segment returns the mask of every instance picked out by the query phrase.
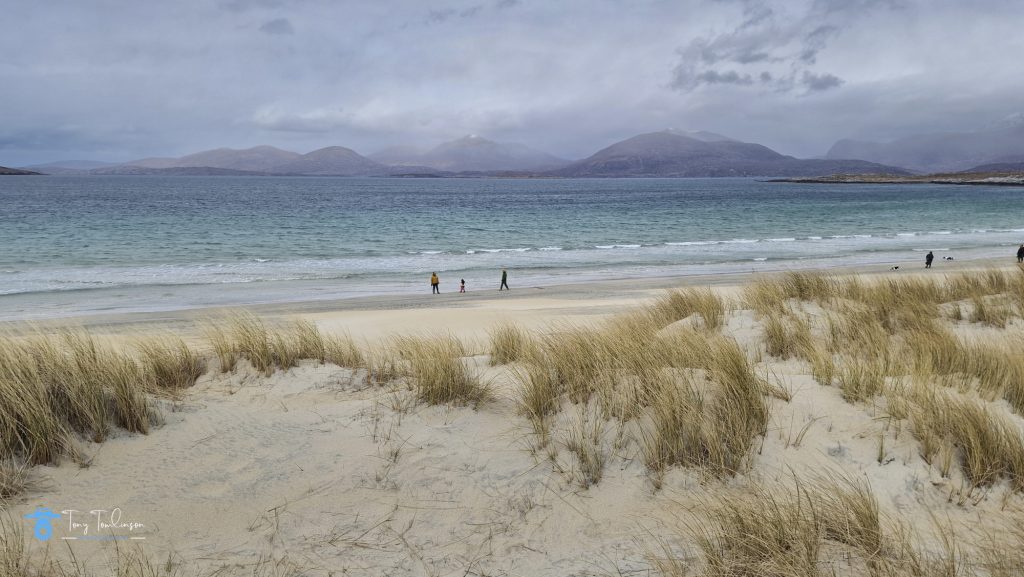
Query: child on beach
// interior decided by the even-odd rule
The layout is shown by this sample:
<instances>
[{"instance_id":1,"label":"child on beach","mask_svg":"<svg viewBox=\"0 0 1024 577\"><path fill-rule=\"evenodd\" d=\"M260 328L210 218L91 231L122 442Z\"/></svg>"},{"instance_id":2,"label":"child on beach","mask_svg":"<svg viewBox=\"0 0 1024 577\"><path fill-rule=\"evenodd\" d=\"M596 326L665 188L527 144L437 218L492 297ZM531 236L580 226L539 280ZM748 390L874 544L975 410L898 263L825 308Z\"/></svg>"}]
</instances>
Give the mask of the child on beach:
<instances>
[{"instance_id":1,"label":"child on beach","mask_svg":"<svg viewBox=\"0 0 1024 577\"><path fill-rule=\"evenodd\" d=\"M465 281L466 280L462 279L460 281L460 288L459 292L461 293L465 293Z\"/></svg>"}]
</instances>

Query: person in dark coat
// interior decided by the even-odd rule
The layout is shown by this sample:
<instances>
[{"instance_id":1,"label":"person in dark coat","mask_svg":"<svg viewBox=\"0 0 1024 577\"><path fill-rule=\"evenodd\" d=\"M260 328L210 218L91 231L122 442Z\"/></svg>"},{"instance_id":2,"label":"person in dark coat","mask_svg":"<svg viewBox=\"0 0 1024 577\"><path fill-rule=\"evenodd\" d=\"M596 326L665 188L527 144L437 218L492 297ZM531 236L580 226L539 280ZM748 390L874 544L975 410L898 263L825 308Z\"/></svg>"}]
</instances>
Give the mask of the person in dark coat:
<instances>
[{"instance_id":1,"label":"person in dark coat","mask_svg":"<svg viewBox=\"0 0 1024 577\"><path fill-rule=\"evenodd\" d=\"M929 251L926 256L926 268L931 268L934 257L933 252Z\"/></svg>"},{"instance_id":2,"label":"person in dark coat","mask_svg":"<svg viewBox=\"0 0 1024 577\"><path fill-rule=\"evenodd\" d=\"M507 270L502 268L501 283L498 291L505 290L510 290L507 281Z\"/></svg>"},{"instance_id":3,"label":"person in dark coat","mask_svg":"<svg viewBox=\"0 0 1024 577\"><path fill-rule=\"evenodd\" d=\"M1018 249L1016 254L1018 263L1024 263L1024 244L1022 244Z\"/></svg>"}]
</instances>

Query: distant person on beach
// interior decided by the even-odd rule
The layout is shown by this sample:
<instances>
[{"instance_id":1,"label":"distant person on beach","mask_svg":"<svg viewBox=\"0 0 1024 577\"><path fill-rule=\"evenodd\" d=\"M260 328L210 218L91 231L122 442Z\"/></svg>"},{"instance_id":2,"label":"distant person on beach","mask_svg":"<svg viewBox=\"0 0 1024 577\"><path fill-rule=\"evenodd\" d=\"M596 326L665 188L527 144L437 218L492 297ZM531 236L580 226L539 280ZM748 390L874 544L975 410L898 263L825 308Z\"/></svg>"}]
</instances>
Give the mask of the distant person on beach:
<instances>
[{"instance_id":1,"label":"distant person on beach","mask_svg":"<svg viewBox=\"0 0 1024 577\"><path fill-rule=\"evenodd\" d=\"M433 272L430 280L432 289L432 294L439 294L439 278L436 272Z\"/></svg>"},{"instance_id":2,"label":"distant person on beach","mask_svg":"<svg viewBox=\"0 0 1024 577\"><path fill-rule=\"evenodd\" d=\"M1024 263L1024 244L1022 244L1018 249L1016 254L1018 263Z\"/></svg>"},{"instance_id":3,"label":"distant person on beach","mask_svg":"<svg viewBox=\"0 0 1024 577\"><path fill-rule=\"evenodd\" d=\"M932 251L929 251L926 256L925 262L926 268L931 268L933 260L934 260L934 256Z\"/></svg>"},{"instance_id":4,"label":"distant person on beach","mask_svg":"<svg viewBox=\"0 0 1024 577\"><path fill-rule=\"evenodd\" d=\"M507 270L502 268L501 283L498 291L505 290L510 290L507 281Z\"/></svg>"},{"instance_id":5,"label":"distant person on beach","mask_svg":"<svg viewBox=\"0 0 1024 577\"><path fill-rule=\"evenodd\" d=\"M466 280L462 279L460 281L460 288L459 292L461 293L465 293L465 281Z\"/></svg>"}]
</instances>

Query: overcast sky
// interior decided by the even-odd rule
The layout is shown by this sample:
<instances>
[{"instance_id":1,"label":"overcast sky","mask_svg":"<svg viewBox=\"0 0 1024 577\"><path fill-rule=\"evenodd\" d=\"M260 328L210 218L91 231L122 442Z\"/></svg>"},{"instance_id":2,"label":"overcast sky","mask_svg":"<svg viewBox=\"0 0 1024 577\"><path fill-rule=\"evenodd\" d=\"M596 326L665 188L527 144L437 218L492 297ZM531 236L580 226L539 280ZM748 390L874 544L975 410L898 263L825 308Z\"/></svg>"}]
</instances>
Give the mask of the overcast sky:
<instances>
[{"instance_id":1,"label":"overcast sky","mask_svg":"<svg viewBox=\"0 0 1024 577\"><path fill-rule=\"evenodd\" d=\"M521 142L564 157L579 158L633 134L669 128L713 131L798 156L820 156L840 137L887 139L921 131L980 129L1024 108L1024 34L1024 2L1017 0L401 0L352 1L306 0L0 0L0 165L16 166L62 159L121 161L150 156L175 156L221 146L240 148L266 143L302 153L328 145L344 145L366 154L392 144L428 145L474 133L499 141Z\"/></svg>"}]
</instances>

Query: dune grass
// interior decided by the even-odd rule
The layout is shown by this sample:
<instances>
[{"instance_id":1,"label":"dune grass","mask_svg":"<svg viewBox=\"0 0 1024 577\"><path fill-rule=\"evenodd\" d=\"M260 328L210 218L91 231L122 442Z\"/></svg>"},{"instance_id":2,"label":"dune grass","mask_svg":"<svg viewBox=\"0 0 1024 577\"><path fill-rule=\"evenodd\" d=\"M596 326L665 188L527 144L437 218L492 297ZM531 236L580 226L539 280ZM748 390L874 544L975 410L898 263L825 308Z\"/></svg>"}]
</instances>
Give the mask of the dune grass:
<instances>
[{"instance_id":1,"label":"dune grass","mask_svg":"<svg viewBox=\"0 0 1024 577\"><path fill-rule=\"evenodd\" d=\"M697 326L709 330L717 330L721 328L725 320L727 309L726 303L722 296L709 288L686 288L670 290L658 297L654 303L647 307L647 311L659 326L664 326L690 317L694 315L699 315Z\"/></svg>"},{"instance_id":2,"label":"dune grass","mask_svg":"<svg viewBox=\"0 0 1024 577\"><path fill-rule=\"evenodd\" d=\"M503 324L489 329L490 351L490 365L495 366L528 360L537 354L537 347L531 334L527 331L515 324Z\"/></svg>"},{"instance_id":3,"label":"dune grass","mask_svg":"<svg viewBox=\"0 0 1024 577\"><path fill-rule=\"evenodd\" d=\"M435 335L422 337L400 337L394 340L393 348L399 356L408 362L408 374L413 389L420 400L428 404L478 405L492 397L492 393L488 384L484 382L467 366L462 357L466 354L463 344L457 339L449 335Z\"/></svg>"},{"instance_id":4,"label":"dune grass","mask_svg":"<svg viewBox=\"0 0 1024 577\"><path fill-rule=\"evenodd\" d=\"M180 338L168 335L161 337L150 337L139 340L134 343L139 352L143 366L148 372L153 384L157 389L176 390L191 387L206 370L206 360L194 351Z\"/></svg>"},{"instance_id":5,"label":"dune grass","mask_svg":"<svg viewBox=\"0 0 1024 577\"><path fill-rule=\"evenodd\" d=\"M133 356L100 342L88 333L70 330L56 335L35 335L25 338L8 337L0 339L0 432L0 453L24 458L29 464L56 462L61 456L74 454L73 435L77 434L93 442L102 442L114 426L133 432L147 433L154 417L147 395L155 386L154 370L149 361L138 361Z\"/></svg>"}]
</instances>

